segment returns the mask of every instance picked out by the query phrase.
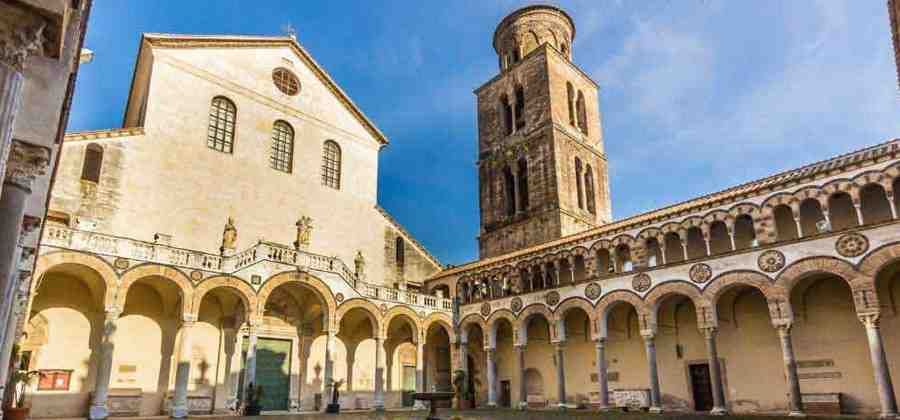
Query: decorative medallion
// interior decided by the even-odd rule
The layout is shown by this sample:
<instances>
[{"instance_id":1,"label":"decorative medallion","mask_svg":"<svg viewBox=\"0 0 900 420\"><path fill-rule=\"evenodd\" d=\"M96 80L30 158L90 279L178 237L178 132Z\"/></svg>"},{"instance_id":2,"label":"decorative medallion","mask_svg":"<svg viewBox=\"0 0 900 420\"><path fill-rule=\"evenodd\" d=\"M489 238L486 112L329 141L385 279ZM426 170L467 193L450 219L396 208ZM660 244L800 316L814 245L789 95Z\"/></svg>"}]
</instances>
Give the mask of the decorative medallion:
<instances>
[{"instance_id":1,"label":"decorative medallion","mask_svg":"<svg viewBox=\"0 0 900 420\"><path fill-rule=\"evenodd\" d=\"M277 88L283 93L290 96L296 95L300 89L300 84L296 75L288 69L280 67L273 70L272 77L273 81Z\"/></svg>"},{"instance_id":2,"label":"decorative medallion","mask_svg":"<svg viewBox=\"0 0 900 420\"><path fill-rule=\"evenodd\" d=\"M382 313L386 313L388 310L388 306L384 303L382 303L379 308L380 309Z\"/></svg>"},{"instance_id":3,"label":"decorative medallion","mask_svg":"<svg viewBox=\"0 0 900 420\"><path fill-rule=\"evenodd\" d=\"M758 258L758 266L762 271L770 273L776 272L782 269L785 265L785 257L783 253L777 250L769 250L762 253Z\"/></svg>"},{"instance_id":4,"label":"decorative medallion","mask_svg":"<svg viewBox=\"0 0 900 420\"><path fill-rule=\"evenodd\" d=\"M560 297L559 293L555 291L551 291L545 295L545 303L550 306L554 306L559 303L560 299Z\"/></svg>"},{"instance_id":5,"label":"decorative medallion","mask_svg":"<svg viewBox=\"0 0 900 420\"><path fill-rule=\"evenodd\" d=\"M865 236L859 233L853 232L841 236L836 243L836 251L842 256L850 258L859 256L865 253L869 247L869 241Z\"/></svg>"},{"instance_id":6,"label":"decorative medallion","mask_svg":"<svg viewBox=\"0 0 900 420\"><path fill-rule=\"evenodd\" d=\"M191 270L190 277L191 279L196 282L200 281L204 278L203 272L196 270L192 271Z\"/></svg>"},{"instance_id":7,"label":"decorative medallion","mask_svg":"<svg viewBox=\"0 0 900 420\"><path fill-rule=\"evenodd\" d=\"M632 286L635 291L640 292L645 292L650 288L651 284L651 279L649 275L645 273L641 273L634 276L632 282Z\"/></svg>"},{"instance_id":8,"label":"decorative medallion","mask_svg":"<svg viewBox=\"0 0 900 420\"><path fill-rule=\"evenodd\" d=\"M345 298L345 297L342 292L341 294L340 292L335 295L335 300L339 303L341 303Z\"/></svg>"},{"instance_id":9,"label":"decorative medallion","mask_svg":"<svg viewBox=\"0 0 900 420\"><path fill-rule=\"evenodd\" d=\"M251 278L251 284L255 286L261 285L262 279L260 275L252 275Z\"/></svg>"},{"instance_id":10,"label":"decorative medallion","mask_svg":"<svg viewBox=\"0 0 900 420\"><path fill-rule=\"evenodd\" d=\"M601 294L601 287L598 283L594 282L588 285L585 289L585 294L587 298L591 300L595 300L599 298Z\"/></svg>"},{"instance_id":11,"label":"decorative medallion","mask_svg":"<svg viewBox=\"0 0 900 420\"><path fill-rule=\"evenodd\" d=\"M511 310L515 313L519 312L522 309L523 303L520 297L514 297L511 301L510 306Z\"/></svg>"},{"instance_id":12,"label":"decorative medallion","mask_svg":"<svg viewBox=\"0 0 900 420\"><path fill-rule=\"evenodd\" d=\"M695 283L701 284L707 282L712 276L712 271L708 264L703 263L699 263L692 266L689 272L690 279Z\"/></svg>"},{"instance_id":13,"label":"decorative medallion","mask_svg":"<svg viewBox=\"0 0 900 420\"><path fill-rule=\"evenodd\" d=\"M114 262L114 266L119 269L123 270L127 269L130 265L130 261L128 259L122 258L116 258Z\"/></svg>"},{"instance_id":14,"label":"decorative medallion","mask_svg":"<svg viewBox=\"0 0 900 420\"><path fill-rule=\"evenodd\" d=\"M486 302L482 304L480 311L481 315L486 318L490 315L491 311L491 306L489 302Z\"/></svg>"}]
</instances>

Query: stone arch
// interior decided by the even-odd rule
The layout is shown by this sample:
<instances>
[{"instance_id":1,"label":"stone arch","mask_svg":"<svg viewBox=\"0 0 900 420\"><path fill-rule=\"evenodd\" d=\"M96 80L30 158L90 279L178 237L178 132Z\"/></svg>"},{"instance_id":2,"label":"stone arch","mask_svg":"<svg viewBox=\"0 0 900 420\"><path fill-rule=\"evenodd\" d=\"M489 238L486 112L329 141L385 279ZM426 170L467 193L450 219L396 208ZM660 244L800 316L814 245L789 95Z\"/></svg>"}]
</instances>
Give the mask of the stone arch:
<instances>
[{"instance_id":1,"label":"stone arch","mask_svg":"<svg viewBox=\"0 0 900 420\"><path fill-rule=\"evenodd\" d=\"M486 321L487 329L486 333L489 341L488 342L491 348L496 348L496 335L497 321L500 319L504 319L508 321L513 331L513 342L518 344L519 334L516 327L517 323L516 316L508 309L504 308L493 312Z\"/></svg>"},{"instance_id":2,"label":"stone arch","mask_svg":"<svg viewBox=\"0 0 900 420\"><path fill-rule=\"evenodd\" d=\"M38 256L32 277L39 283L42 276L48 271L60 265L69 264L80 265L88 268L94 271L104 282L105 288L102 305L106 309L112 309L116 303L116 298L118 290L119 276L110 264L98 257L85 253L69 251L59 251ZM33 288L36 290L38 285Z\"/></svg>"},{"instance_id":3,"label":"stone arch","mask_svg":"<svg viewBox=\"0 0 900 420\"><path fill-rule=\"evenodd\" d=\"M514 329L519 331L519 338L521 343L527 343L528 338L527 331L528 323L533 316L543 316L549 325L550 331L550 342L557 341L558 337L556 329L555 320L552 312L544 304L538 303L534 303L522 309L519 313L517 321L514 325Z\"/></svg>"},{"instance_id":4,"label":"stone arch","mask_svg":"<svg viewBox=\"0 0 900 420\"><path fill-rule=\"evenodd\" d=\"M821 187L822 192L825 200L826 200L825 208L827 208L827 200L832 196L839 193L848 193L855 204L858 200L858 189L849 179L837 179L832 181L831 181Z\"/></svg>"},{"instance_id":5,"label":"stone arch","mask_svg":"<svg viewBox=\"0 0 900 420\"><path fill-rule=\"evenodd\" d=\"M900 242L896 242L884 245L872 251L861 260L858 266L861 273L869 277L875 278L880 271L887 265L900 258Z\"/></svg>"},{"instance_id":6,"label":"stone arch","mask_svg":"<svg viewBox=\"0 0 900 420\"><path fill-rule=\"evenodd\" d=\"M701 227L703 223L703 219L699 216L693 215L695 216L690 216L681 221L679 224L681 228L686 230L692 227Z\"/></svg>"},{"instance_id":7,"label":"stone arch","mask_svg":"<svg viewBox=\"0 0 900 420\"><path fill-rule=\"evenodd\" d=\"M851 290L856 309L859 313L877 312L879 308L878 297L876 291L874 278L859 272L849 263L834 257L826 257L821 256L802 259L792 264L779 274L775 282L785 289L788 301L793 288L802 280L812 275L819 274L832 274L847 282Z\"/></svg>"},{"instance_id":8,"label":"stone arch","mask_svg":"<svg viewBox=\"0 0 900 420\"><path fill-rule=\"evenodd\" d=\"M710 303L701 293L700 289L696 285L684 280L670 280L653 287L644 299L650 311L650 321L655 325L657 321L658 313L660 306L666 298L677 295L684 296L690 299L694 305L697 318L697 323L698 327L711 326L717 326L717 316Z\"/></svg>"},{"instance_id":9,"label":"stone arch","mask_svg":"<svg viewBox=\"0 0 900 420\"><path fill-rule=\"evenodd\" d=\"M425 335L434 324L438 325L444 329L450 339L450 343L456 343L458 338L452 324L452 319L446 314L438 312L434 312L426 317L422 322L422 329Z\"/></svg>"},{"instance_id":10,"label":"stone arch","mask_svg":"<svg viewBox=\"0 0 900 420\"><path fill-rule=\"evenodd\" d=\"M857 189L861 189L866 186L873 183L878 184L885 188L886 190L891 188L891 179L882 171L871 170L857 175L851 180Z\"/></svg>"},{"instance_id":11,"label":"stone arch","mask_svg":"<svg viewBox=\"0 0 900 420\"><path fill-rule=\"evenodd\" d=\"M364 313L366 313L372 325L373 335L377 335L382 333L382 315L380 310L371 302L362 298L353 298L344 302L336 308L334 319L334 331L339 332L341 321L344 316L350 311L357 308L362 309Z\"/></svg>"},{"instance_id":12,"label":"stone arch","mask_svg":"<svg viewBox=\"0 0 900 420\"><path fill-rule=\"evenodd\" d=\"M155 264L149 263L133 267L122 275L116 299L116 306L124 309L128 292L132 284L140 279L152 276L161 277L170 280L178 287L181 292L182 304L182 315L192 313L192 297L194 290L192 283L188 277L182 272L176 268Z\"/></svg>"},{"instance_id":13,"label":"stone arch","mask_svg":"<svg viewBox=\"0 0 900 420\"><path fill-rule=\"evenodd\" d=\"M334 316L336 309L336 302L329 287L320 279L307 273L302 273L295 271L285 271L274 275L265 281L257 294L258 305L257 313L262 315L267 301L272 292L280 286L285 284L292 283L300 285L312 291L318 296L327 312L324 314L325 322L324 328L331 329Z\"/></svg>"},{"instance_id":14,"label":"stone arch","mask_svg":"<svg viewBox=\"0 0 900 420\"><path fill-rule=\"evenodd\" d=\"M423 327L422 320L418 314L410 308L402 305L398 305L391 308L385 313L382 319L381 324L382 332L381 330L382 337L387 339L391 321L396 317L406 318L412 330L413 336L419 339L423 338L426 331Z\"/></svg>"},{"instance_id":15,"label":"stone arch","mask_svg":"<svg viewBox=\"0 0 900 420\"><path fill-rule=\"evenodd\" d=\"M795 195L787 192L779 192L768 197L762 204L762 209L763 213L769 213L773 211L776 206L783 205L788 205L795 213L799 205L799 201Z\"/></svg>"},{"instance_id":16,"label":"stone arch","mask_svg":"<svg viewBox=\"0 0 900 420\"><path fill-rule=\"evenodd\" d=\"M595 306L596 310L596 323L597 335L600 339L608 337L607 326L608 316L610 311L619 304L628 304L635 308L638 314L639 324L641 329L655 328L655 326L649 324L648 313L649 311L644 301L634 292L627 290L616 290L606 295L598 301Z\"/></svg>"},{"instance_id":17,"label":"stone arch","mask_svg":"<svg viewBox=\"0 0 900 420\"><path fill-rule=\"evenodd\" d=\"M596 341L598 332L596 324L596 312L594 307L590 302L583 298L579 297L573 297L565 300L559 304L554 312L555 317L557 322L564 326L566 316L570 310L579 309L584 311L588 318L591 329L591 339ZM567 333L563 330L563 334L560 334L561 338L567 337Z\"/></svg>"},{"instance_id":18,"label":"stone arch","mask_svg":"<svg viewBox=\"0 0 900 420\"><path fill-rule=\"evenodd\" d=\"M252 287L242 279L237 277L224 275L209 278L203 281L196 286L193 293L193 301L191 305L191 313L195 318L199 313L200 306L204 296L211 290L222 287L234 290L244 305L245 311L247 311L247 320L254 321L258 318L258 299L256 294Z\"/></svg>"},{"instance_id":19,"label":"stone arch","mask_svg":"<svg viewBox=\"0 0 900 420\"><path fill-rule=\"evenodd\" d=\"M472 325L478 325L484 333L485 329L486 329L484 320L480 314L474 313L468 315L461 320L459 324L459 339L460 343L468 343L469 330Z\"/></svg>"},{"instance_id":20,"label":"stone arch","mask_svg":"<svg viewBox=\"0 0 900 420\"><path fill-rule=\"evenodd\" d=\"M733 219L731 215L726 211L721 209L717 209L709 212L703 216L703 220L708 226L717 221L727 222L725 223L727 224L732 222L728 221Z\"/></svg>"},{"instance_id":21,"label":"stone arch","mask_svg":"<svg viewBox=\"0 0 900 420\"><path fill-rule=\"evenodd\" d=\"M646 240L651 238L655 238L661 234L661 230L657 227L651 227L644 228L637 236L638 238Z\"/></svg>"},{"instance_id":22,"label":"stone arch","mask_svg":"<svg viewBox=\"0 0 900 420\"><path fill-rule=\"evenodd\" d=\"M746 286L757 290L762 293L769 307L770 318L774 320L793 320L793 313L787 292L781 285L776 284L767 276L758 272L747 270L725 272L717 276L710 281L703 294L712 306L712 310L717 312L720 297L727 291L735 287Z\"/></svg>"}]
</instances>

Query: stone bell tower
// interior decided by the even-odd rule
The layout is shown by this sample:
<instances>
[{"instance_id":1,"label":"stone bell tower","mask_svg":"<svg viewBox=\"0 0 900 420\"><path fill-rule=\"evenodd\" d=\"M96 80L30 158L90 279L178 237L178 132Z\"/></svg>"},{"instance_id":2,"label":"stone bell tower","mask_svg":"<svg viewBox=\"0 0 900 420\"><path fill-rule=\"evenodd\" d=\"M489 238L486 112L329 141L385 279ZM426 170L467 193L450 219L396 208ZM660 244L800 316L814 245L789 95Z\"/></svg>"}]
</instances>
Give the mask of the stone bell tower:
<instances>
[{"instance_id":1,"label":"stone bell tower","mask_svg":"<svg viewBox=\"0 0 900 420\"><path fill-rule=\"evenodd\" d=\"M601 129L597 84L571 61L575 26L570 16L557 7L540 5L520 8L503 19L494 33L493 46L499 57L500 73L475 91L478 103L480 208L481 212L480 253L482 258L503 254L576 233L611 221L611 216L606 159Z\"/></svg>"}]
</instances>

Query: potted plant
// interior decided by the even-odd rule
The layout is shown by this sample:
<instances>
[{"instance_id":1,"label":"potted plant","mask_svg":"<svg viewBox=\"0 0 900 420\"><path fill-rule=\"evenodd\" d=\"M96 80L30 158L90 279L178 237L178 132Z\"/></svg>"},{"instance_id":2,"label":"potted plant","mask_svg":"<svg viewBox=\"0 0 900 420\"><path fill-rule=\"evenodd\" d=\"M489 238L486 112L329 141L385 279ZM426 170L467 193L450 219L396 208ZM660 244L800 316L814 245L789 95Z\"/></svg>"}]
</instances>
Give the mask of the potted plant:
<instances>
[{"instance_id":1,"label":"potted plant","mask_svg":"<svg viewBox=\"0 0 900 420\"><path fill-rule=\"evenodd\" d=\"M246 393L246 401L243 412L243 415L248 416L259 416L262 410L261 401L263 394L263 386L256 386L251 382L248 386Z\"/></svg>"},{"instance_id":2,"label":"potted plant","mask_svg":"<svg viewBox=\"0 0 900 420\"><path fill-rule=\"evenodd\" d=\"M473 398L472 391L468 385L469 383L467 373L462 370L455 370L453 380L453 385L455 389L458 409L471 409L473 404L472 403Z\"/></svg>"},{"instance_id":3,"label":"potted plant","mask_svg":"<svg viewBox=\"0 0 900 420\"><path fill-rule=\"evenodd\" d=\"M24 420L28 418L30 413L30 407L26 401L28 386L34 378L41 375L40 371L13 370L9 378L6 399L7 403L3 408L3 414L5 419L10 420Z\"/></svg>"}]
</instances>

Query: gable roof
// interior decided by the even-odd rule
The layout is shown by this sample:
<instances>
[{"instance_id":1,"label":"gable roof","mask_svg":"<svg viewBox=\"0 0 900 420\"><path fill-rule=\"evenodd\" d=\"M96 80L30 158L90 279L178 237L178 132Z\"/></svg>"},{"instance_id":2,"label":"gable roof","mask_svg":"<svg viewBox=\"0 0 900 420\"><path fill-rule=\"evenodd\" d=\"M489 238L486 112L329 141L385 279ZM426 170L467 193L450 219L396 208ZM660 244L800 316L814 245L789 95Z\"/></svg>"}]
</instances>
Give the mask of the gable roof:
<instances>
[{"instance_id":1,"label":"gable roof","mask_svg":"<svg viewBox=\"0 0 900 420\"><path fill-rule=\"evenodd\" d=\"M139 62L144 47L148 44L152 47L175 48L203 48L207 47L228 48L249 48L288 47L312 70L315 75L373 137L383 146L389 143L387 138L352 100L328 73L299 43L295 38L288 36L258 36L236 35L195 35L152 33L144 33L138 55ZM139 66L139 63L135 67L135 72Z\"/></svg>"}]
</instances>

